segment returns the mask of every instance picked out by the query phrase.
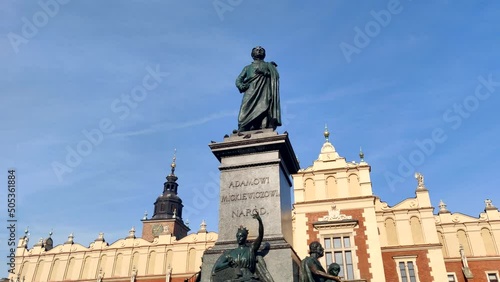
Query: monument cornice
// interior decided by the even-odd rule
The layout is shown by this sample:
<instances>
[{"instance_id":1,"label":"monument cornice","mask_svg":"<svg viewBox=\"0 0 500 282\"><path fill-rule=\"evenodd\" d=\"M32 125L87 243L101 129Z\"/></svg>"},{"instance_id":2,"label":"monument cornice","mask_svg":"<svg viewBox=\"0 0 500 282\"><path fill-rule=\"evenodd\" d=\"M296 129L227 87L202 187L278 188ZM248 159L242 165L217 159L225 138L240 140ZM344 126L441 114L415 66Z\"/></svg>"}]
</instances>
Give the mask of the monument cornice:
<instances>
[{"instance_id":1,"label":"monument cornice","mask_svg":"<svg viewBox=\"0 0 500 282\"><path fill-rule=\"evenodd\" d=\"M276 132L271 132L255 133L251 132L249 133L252 137L245 139L237 135L233 135L225 139L236 139L234 140L225 140L222 142L211 143L209 146L213 153L220 162L223 157L228 157L254 154L273 151L278 151L287 169L290 174L295 174L300 168L299 164L287 134L279 134ZM263 136L271 133L273 135ZM253 136L259 137L254 139Z\"/></svg>"},{"instance_id":2,"label":"monument cornice","mask_svg":"<svg viewBox=\"0 0 500 282\"><path fill-rule=\"evenodd\" d=\"M279 160L274 160L276 161L261 162L257 163L253 163L234 165L227 165L221 166L220 165L219 170L228 170L235 169L252 167L270 165L279 164L282 162Z\"/></svg>"}]
</instances>

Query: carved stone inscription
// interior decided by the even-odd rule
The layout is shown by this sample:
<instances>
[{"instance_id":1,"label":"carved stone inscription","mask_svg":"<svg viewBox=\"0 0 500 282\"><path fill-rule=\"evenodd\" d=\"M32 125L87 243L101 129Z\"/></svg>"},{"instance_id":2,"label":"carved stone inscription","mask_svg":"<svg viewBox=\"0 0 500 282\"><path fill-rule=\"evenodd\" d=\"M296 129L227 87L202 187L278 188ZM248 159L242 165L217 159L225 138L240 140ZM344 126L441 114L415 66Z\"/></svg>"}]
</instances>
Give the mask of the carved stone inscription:
<instances>
[{"instance_id":1,"label":"carved stone inscription","mask_svg":"<svg viewBox=\"0 0 500 282\"><path fill-rule=\"evenodd\" d=\"M255 186L269 184L269 177L262 177L260 178L256 178L241 180L231 181L229 185L229 188L235 188L251 186Z\"/></svg>"},{"instance_id":2,"label":"carved stone inscription","mask_svg":"<svg viewBox=\"0 0 500 282\"><path fill-rule=\"evenodd\" d=\"M268 190L270 191L252 192L247 193L231 194L221 196L221 203L237 201L252 200L256 200L264 198L273 197L279 197L279 190Z\"/></svg>"},{"instance_id":3,"label":"carved stone inscription","mask_svg":"<svg viewBox=\"0 0 500 282\"><path fill-rule=\"evenodd\" d=\"M257 209L259 208L249 209L237 209L232 211L232 218L245 217L251 216L257 212L262 216L267 214L267 213L266 209L262 207L263 208Z\"/></svg>"},{"instance_id":4,"label":"carved stone inscription","mask_svg":"<svg viewBox=\"0 0 500 282\"><path fill-rule=\"evenodd\" d=\"M229 181L228 189L225 189L227 193L221 193L220 200L221 205L231 204L232 208L230 208L232 218L249 217L256 211L262 216L266 216L268 214L265 205L258 203L268 198L280 197L280 193L279 189L269 189L270 183L270 177L254 177L246 179ZM249 206L252 208L245 208Z\"/></svg>"}]
</instances>

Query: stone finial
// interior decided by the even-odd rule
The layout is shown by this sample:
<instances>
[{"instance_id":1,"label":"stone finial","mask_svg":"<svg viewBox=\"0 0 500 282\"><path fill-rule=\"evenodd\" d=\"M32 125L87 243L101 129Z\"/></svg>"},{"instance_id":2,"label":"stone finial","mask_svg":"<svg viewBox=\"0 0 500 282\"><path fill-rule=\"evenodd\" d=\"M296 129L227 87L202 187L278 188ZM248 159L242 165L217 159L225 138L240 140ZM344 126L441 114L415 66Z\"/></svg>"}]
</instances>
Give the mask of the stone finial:
<instances>
[{"instance_id":1,"label":"stone finial","mask_svg":"<svg viewBox=\"0 0 500 282\"><path fill-rule=\"evenodd\" d=\"M104 277L104 273L105 274L102 269L103 268L100 268L98 276L97 282L102 282Z\"/></svg>"},{"instance_id":2,"label":"stone finial","mask_svg":"<svg viewBox=\"0 0 500 282\"><path fill-rule=\"evenodd\" d=\"M199 229L198 233L206 233L207 231L206 226L207 228L207 225L204 219L203 219L200 225L200 231Z\"/></svg>"},{"instance_id":3,"label":"stone finial","mask_svg":"<svg viewBox=\"0 0 500 282\"><path fill-rule=\"evenodd\" d=\"M325 129L323 134L325 138L325 143L328 142L329 142L329 138L330 134L328 130L327 124L325 124Z\"/></svg>"},{"instance_id":4,"label":"stone finial","mask_svg":"<svg viewBox=\"0 0 500 282\"><path fill-rule=\"evenodd\" d=\"M147 219L148 214L146 210L144 213L144 215L142 219L143 220L147 220Z\"/></svg>"},{"instance_id":5,"label":"stone finial","mask_svg":"<svg viewBox=\"0 0 500 282\"><path fill-rule=\"evenodd\" d=\"M128 234L127 238L131 238L135 239L136 238L135 235L135 227L132 227L129 231L129 236Z\"/></svg>"},{"instance_id":6,"label":"stone finial","mask_svg":"<svg viewBox=\"0 0 500 282\"><path fill-rule=\"evenodd\" d=\"M35 247L39 246L43 247L43 245L44 239L42 238L40 238L38 242L33 246Z\"/></svg>"},{"instance_id":7,"label":"stone finial","mask_svg":"<svg viewBox=\"0 0 500 282\"><path fill-rule=\"evenodd\" d=\"M359 151L360 162L364 162L364 154L360 145L360 153Z\"/></svg>"},{"instance_id":8,"label":"stone finial","mask_svg":"<svg viewBox=\"0 0 500 282\"><path fill-rule=\"evenodd\" d=\"M105 242L104 235L103 231L102 233L101 231L98 235L98 237L94 240L97 241Z\"/></svg>"},{"instance_id":9,"label":"stone finial","mask_svg":"<svg viewBox=\"0 0 500 282\"><path fill-rule=\"evenodd\" d=\"M460 244L459 247L459 252L461 257L462 263L464 267L468 267L468 263L467 258L465 254L465 251L462 244Z\"/></svg>"},{"instance_id":10,"label":"stone finial","mask_svg":"<svg viewBox=\"0 0 500 282\"><path fill-rule=\"evenodd\" d=\"M487 199L484 201L485 205L485 211L490 210L498 210L498 208L497 208L492 204L492 200L491 199Z\"/></svg>"},{"instance_id":11,"label":"stone finial","mask_svg":"<svg viewBox=\"0 0 500 282\"><path fill-rule=\"evenodd\" d=\"M423 174L419 173L420 172L415 172L414 178L415 177L417 179L418 187L417 185L417 190L427 190L424 183L424 178Z\"/></svg>"},{"instance_id":12,"label":"stone finial","mask_svg":"<svg viewBox=\"0 0 500 282\"><path fill-rule=\"evenodd\" d=\"M463 267L462 268L464 275L467 279L472 279L473 277L473 275L468 265L467 257L466 256L465 251L462 244L460 244L459 247L459 251L461 258Z\"/></svg>"},{"instance_id":13,"label":"stone finial","mask_svg":"<svg viewBox=\"0 0 500 282\"><path fill-rule=\"evenodd\" d=\"M68 240L64 243L67 244L73 244L74 242L74 237L73 233L70 233L68 237Z\"/></svg>"},{"instance_id":14,"label":"stone finial","mask_svg":"<svg viewBox=\"0 0 500 282\"><path fill-rule=\"evenodd\" d=\"M134 265L132 271L131 280L129 281L134 282L136 281L137 274L137 270L135 266Z\"/></svg>"},{"instance_id":15,"label":"stone finial","mask_svg":"<svg viewBox=\"0 0 500 282\"><path fill-rule=\"evenodd\" d=\"M166 271L166 281L170 281L172 269L171 265L168 265Z\"/></svg>"},{"instance_id":16,"label":"stone finial","mask_svg":"<svg viewBox=\"0 0 500 282\"><path fill-rule=\"evenodd\" d=\"M28 244L29 238L24 236L24 238L23 236L20 240L20 244L19 247L23 247L27 249L28 248Z\"/></svg>"},{"instance_id":17,"label":"stone finial","mask_svg":"<svg viewBox=\"0 0 500 282\"><path fill-rule=\"evenodd\" d=\"M446 213L450 213L447 209L447 205L441 200L440 199L439 206L439 210L438 214Z\"/></svg>"},{"instance_id":18,"label":"stone finial","mask_svg":"<svg viewBox=\"0 0 500 282\"><path fill-rule=\"evenodd\" d=\"M173 210L173 214L172 218L174 218L174 220L177 216L177 209L175 209Z\"/></svg>"},{"instance_id":19,"label":"stone finial","mask_svg":"<svg viewBox=\"0 0 500 282\"><path fill-rule=\"evenodd\" d=\"M328 129L326 124L324 133L325 141L321 148L320 153L318 157L318 160L323 161L332 161L336 160L340 158L339 154L336 152L335 148L329 140L330 134L330 133Z\"/></svg>"},{"instance_id":20,"label":"stone finial","mask_svg":"<svg viewBox=\"0 0 500 282\"><path fill-rule=\"evenodd\" d=\"M190 220L186 219L185 224L188 228L189 226L189 221Z\"/></svg>"},{"instance_id":21,"label":"stone finial","mask_svg":"<svg viewBox=\"0 0 500 282\"><path fill-rule=\"evenodd\" d=\"M25 235L20 239L22 239L21 242L20 247L23 247L28 248L29 236L30 235L29 230L29 226L27 226L24 232Z\"/></svg>"}]
</instances>

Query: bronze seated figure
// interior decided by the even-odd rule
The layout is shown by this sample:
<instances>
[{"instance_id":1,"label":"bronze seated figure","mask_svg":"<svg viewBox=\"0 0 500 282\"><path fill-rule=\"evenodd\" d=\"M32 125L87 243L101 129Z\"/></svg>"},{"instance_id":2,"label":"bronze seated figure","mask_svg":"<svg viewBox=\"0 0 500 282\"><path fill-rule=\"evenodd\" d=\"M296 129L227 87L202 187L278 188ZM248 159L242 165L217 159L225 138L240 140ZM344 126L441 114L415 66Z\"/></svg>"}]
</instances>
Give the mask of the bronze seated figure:
<instances>
[{"instance_id":1,"label":"bronze seated figure","mask_svg":"<svg viewBox=\"0 0 500 282\"><path fill-rule=\"evenodd\" d=\"M236 237L238 246L235 249L229 250L223 253L216 262L213 267L211 281L214 282L229 282L258 281L273 282L262 257L257 255L257 251L259 250L263 238L264 230L261 218L258 213L254 213L252 217L258 220L259 226L259 234L256 240L252 244L247 245L248 230L242 226L237 230Z\"/></svg>"}]
</instances>

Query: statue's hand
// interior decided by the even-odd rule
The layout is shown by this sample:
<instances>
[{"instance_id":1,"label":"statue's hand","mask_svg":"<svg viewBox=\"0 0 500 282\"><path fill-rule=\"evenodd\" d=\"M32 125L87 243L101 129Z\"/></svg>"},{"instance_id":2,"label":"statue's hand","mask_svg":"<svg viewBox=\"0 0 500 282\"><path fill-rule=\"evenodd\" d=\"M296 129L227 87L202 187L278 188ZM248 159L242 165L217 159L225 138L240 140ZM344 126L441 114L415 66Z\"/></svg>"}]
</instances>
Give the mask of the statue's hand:
<instances>
[{"instance_id":1,"label":"statue's hand","mask_svg":"<svg viewBox=\"0 0 500 282\"><path fill-rule=\"evenodd\" d=\"M252 218L259 220L261 220L261 218L258 212L259 211L254 210L254 213L252 214Z\"/></svg>"},{"instance_id":2,"label":"statue's hand","mask_svg":"<svg viewBox=\"0 0 500 282\"><path fill-rule=\"evenodd\" d=\"M256 68L255 71L256 74L259 74L264 76L268 76L270 75L269 71L266 70L266 71L259 69L261 68Z\"/></svg>"},{"instance_id":3,"label":"statue's hand","mask_svg":"<svg viewBox=\"0 0 500 282\"><path fill-rule=\"evenodd\" d=\"M227 262L230 267L234 267L235 265L235 261L233 257L229 256L226 258L228 259Z\"/></svg>"},{"instance_id":4,"label":"statue's hand","mask_svg":"<svg viewBox=\"0 0 500 282\"><path fill-rule=\"evenodd\" d=\"M244 93L245 91L249 89L249 84L242 84L240 90L239 88L240 92L240 93Z\"/></svg>"}]
</instances>

